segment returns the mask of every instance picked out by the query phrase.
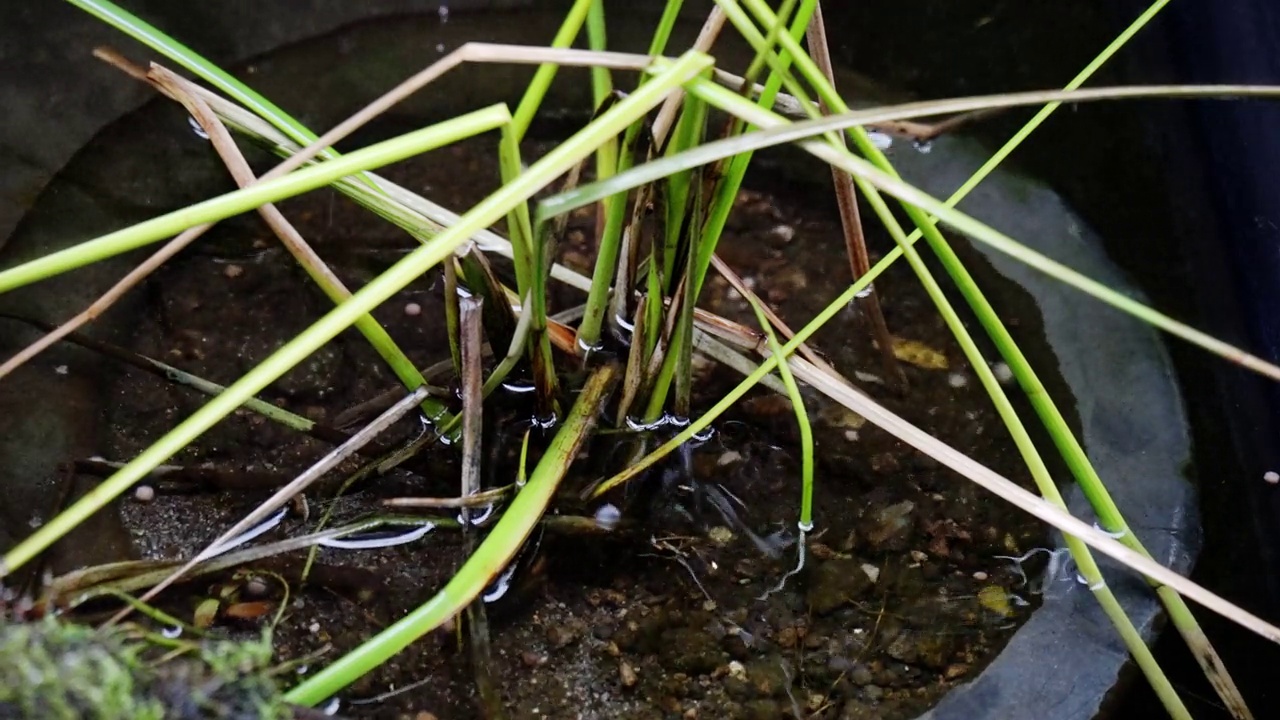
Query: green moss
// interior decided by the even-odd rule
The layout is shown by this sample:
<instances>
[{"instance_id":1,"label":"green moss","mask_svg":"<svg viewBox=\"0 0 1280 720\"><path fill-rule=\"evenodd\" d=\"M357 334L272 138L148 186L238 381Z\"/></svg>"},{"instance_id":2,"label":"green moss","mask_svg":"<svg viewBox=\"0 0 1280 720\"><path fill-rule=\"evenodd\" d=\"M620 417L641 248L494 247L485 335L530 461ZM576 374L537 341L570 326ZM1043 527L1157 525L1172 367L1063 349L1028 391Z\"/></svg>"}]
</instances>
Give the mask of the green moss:
<instances>
[{"instance_id":1,"label":"green moss","mask_svg":"<svg viewBox=\"0 0 1280 720\"><path fill-rule=\"evenodd\" d=\"M209 641L193 647L195 652L159 664L155 659L168 648L157 648L121 630L100 630L54 620L26 624L0 622L0 717L59 720L135 718L142 720L169 718L275 719L293 716L270 677L264 671L271 658L269 642Z\"/></svg>"}]
</instances>

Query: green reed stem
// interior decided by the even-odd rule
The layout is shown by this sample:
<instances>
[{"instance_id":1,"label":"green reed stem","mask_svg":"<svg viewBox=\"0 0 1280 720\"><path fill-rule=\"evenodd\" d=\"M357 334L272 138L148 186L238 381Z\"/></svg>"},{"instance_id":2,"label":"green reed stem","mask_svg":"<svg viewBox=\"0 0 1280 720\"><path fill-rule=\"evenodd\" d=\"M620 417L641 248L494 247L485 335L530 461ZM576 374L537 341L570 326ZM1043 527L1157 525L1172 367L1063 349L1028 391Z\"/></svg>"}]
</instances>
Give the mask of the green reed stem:
<instances>
[{"instance_id":1,"label":"green reed stem","mask_svg":"<svg viewBox=\"0 0 1280 720\"><path fill-rule=\"evenodd\" d=\"M388 164L498 127L508 113L503 106L494 105L401 136L289 174L216 197L42 257L0 272L0 293L4 292L129 251L177 234L191 227L216 221L329 184L354 173Z\"/></svg>"},{"instance_id":2,"label":"green reed stem","mask_svg":"<svg viewBox=\"0 0 1280 720\"><path fill-rule=\"evenodd\" d=\"M513 115L512 131L517 143L523 139L547 92L559 68L556 64L546 63L539 66L526 89L521 101ZM598 0L575 0L549 47L567 49L577 37L592 7Z\"/></svg>"}]
</instances>

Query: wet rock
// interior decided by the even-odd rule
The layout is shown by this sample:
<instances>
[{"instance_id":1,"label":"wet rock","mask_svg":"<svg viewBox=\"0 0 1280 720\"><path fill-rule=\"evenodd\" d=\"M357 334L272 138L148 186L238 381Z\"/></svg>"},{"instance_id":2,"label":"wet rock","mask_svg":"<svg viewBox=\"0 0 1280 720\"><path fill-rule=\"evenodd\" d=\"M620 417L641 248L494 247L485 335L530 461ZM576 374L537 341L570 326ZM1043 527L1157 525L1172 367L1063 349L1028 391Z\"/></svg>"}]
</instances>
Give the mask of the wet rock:
<instances>
[{"instance_id":1,"label":"wet rock","mask_svg":"<svg viewBox=\"0 0 1280 720\"><path fill-rule=\"evenodd\" d=\"M857 664L850 674L850 678L853 683L859 686L863 686L870 685L874 679L874 675L866 664Z\"/></svg>"},{"instance_id":2,"label":"wet rock","mask_svg":"<svg viewBox=\"0 0 1280 720\"><path fill-rule=\"evenodd\" d=\"M694 675L708 674L727 661L727 656L720 648L718 642L708 633L693 628L683 627L669 629L662 633L661 642L660 661L667 670L674 672L682 672Z\"/></svg>"},{"instance_id":3,"label":"wet rock","mask_svg":"<svg viewBox=\"0 0 1280 720\"><path fill-rule=\"evenodd\" d=\"M911 501L906 500L875 510L863 520L859 529L859 534L872 552L880 552L903 551L906 547L914 526L916 504Z\"/></svg>"},{"instance_id":4,"label":"wet rock","mask_svg":"<svg viewBox=\"0 0 1280 720\"><path fill-rule=\"evenodd\" d=\"M761 697L784 696L790 686L791 682L785 660L779 656L771 656L753 661L746 665L746 673L747 679L756 694Z\"/></svg>"},{"instance_id":5,"label":"wet rock","mask_svg":"<svg viewBox=\"0 0 1280 720\"><path fill-rule=\"evenodd\" d=\"M638 680L637 674L632 666L623 660L619 665L619 680L624 688L632 688L637 684Z\"/></svg>"},{"instance_id":6,"label":"wet rock","mask_svg":"<svg viewBox=\"0 0 1280 720\"><path fill-rule=\"evenodd\" d=\"M876 709L860 700L854 699L850 699L843 704L839 720L869 720L872 718L879 718L880 715Z\"/></svg>"},{"instance_id":7,"label":"wet rock","mask_svg":"<svg viewBox=\"0 0 1280 720\"><path fill-rule=\"evenodd\" d=\"M909 631L901 633L886 649L886 654L893 658L909 665L919 665L936 670L942 670L947 667L959 646L958 635L945 628L939 628L940 632Z\"/></svg>"},{"instance_id":8,"label":"wet rock","mask_svg":"<svg viewBox=\"0 0 1280 720\"><path fill-rule=\"evenodd\" d=\"M846 559L836 559L813 564L809 574L806 598L809 607L816 615L824 615L860 598L872 587L873 583L856 560Z\"/></svg>"},{"instance_id":9,"label":"wet rock","mask_svg":"<svg viewBox=\"0 0 1280 720\"><path fill-rule=\"evenodd\" d=\"M767 699L760 699L747 702L744 705L744 717L748 720L779 720L784 717L781 706L775 701Z\"/></svg>"},{"instance_id":10,"label":"wet rock","mask_svg":"<svg viewBox=\"0 0 1280 720\"><path fill-rule=\"evenodd\" d=\"M585 631L585 626L580 620L573 620L562 624L557 624L547 627L546 632L547 641L553 649L559 650L575 642Z\"/></svg>"}]
</instances>

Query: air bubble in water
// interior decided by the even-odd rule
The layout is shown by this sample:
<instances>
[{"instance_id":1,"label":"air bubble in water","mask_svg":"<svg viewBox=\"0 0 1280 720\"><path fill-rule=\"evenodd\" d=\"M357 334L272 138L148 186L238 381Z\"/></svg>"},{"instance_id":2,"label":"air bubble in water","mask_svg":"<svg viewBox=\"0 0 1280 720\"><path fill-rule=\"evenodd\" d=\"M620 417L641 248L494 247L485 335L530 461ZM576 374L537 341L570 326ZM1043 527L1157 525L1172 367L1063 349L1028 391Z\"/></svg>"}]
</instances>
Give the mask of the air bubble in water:
<instances>
[{"instance_id":1,"label":"air bubble in water","mask_svg":"<svg viewBox=\"0 0 1280 720\"><path fill-rule=\"evenodd\" d=\"M612 530L617 526L621 519L621 513L617 507L609 503L606 503L598 508L594 514L594 519L598 527L605 530Z\"/></svg>"},{"instance_id":2,"label":"air bubble in water","mask_svg":"<svg viewBox=\"0 0 1280 720\"><path fill-rule=\"evenodd\" d=\"M489 504L482 507L472 509L473 514L469 519L471 526L481 526L493 515L495 508L495 504ZM463 513L459 513L457 520L460 524L465 522Z\"/></svg>"},{"instance_id":3,"label":"air bubble in water","mask_svg":"<svg viewBox=\"0 0 1280 720\"><path fill-rule=\"evenodd\" d=\"M877 149L884 150L891 148L894 139L889 134L876 131L869 131L867 134L868 138Z\"/></svg>"},{"instance_id":4,"label":"air bubble in water","mask_svg":"<svg viewBox=\"0 0 1280 720\"><path fill-rule=\"evenodd\" d=\"M330 700L322 709L323 714L327 716L333 716L337 714L341 706L341 701L335 697Z\"/></svg>"},{"instance_id":5,"label":"air bubble in water","mask_svg":"<svg viewBox=\"0 0 1280 720\"><path fill-rule=\"evenodd\" d=\"M193 116L188 116L188 122L194 134L198 137L204 140L209 140L210 138L208 134L197 120Z\"/></svg>"},{"instance_id":6,"label":"air bubble in water","mask_svg":"<svg viewBox=\"0 0 1280 720\"><path fill-rule=\"evenodd\" d=\"M174 626L166 628L161 631L162 636L167 639L175 639L181 636L183 632L182 626Z\"/></svg>"},{"instance_id":7,"label":"air bubble in water","mask_svg":"<svg viewBox=\"0 0 1280 720\"><path fill-rule=\"evenodd\" d=\"M517 565L513 562L497 579L493 584L482 596L482 600L486 603L491 603L496 601L505 595L510 589L511 580L515 573Z\"/></svg>"},{"instance_id":8,"label":"air bubble in water","mask_svg":"<svg viewBox=\"0 0 1280 720\"><path fill-rule=\"evenodd\" d=\"M531 419L531 424L538 429L546 430L555 427L558 422L558 416L553 412L543 419L535 416Z\"/></svg>"},{"instance_id":9,"label":"air bubble in water","mask_svg":"<svg viewBox=\"0 0 1280 720\"><path fill-rule=\"evenodd\" d=\"M449 19L450 11L448 5L440 5L438 9L438 15L441 23L447 23Z\"/></svg>"}]
</instances>

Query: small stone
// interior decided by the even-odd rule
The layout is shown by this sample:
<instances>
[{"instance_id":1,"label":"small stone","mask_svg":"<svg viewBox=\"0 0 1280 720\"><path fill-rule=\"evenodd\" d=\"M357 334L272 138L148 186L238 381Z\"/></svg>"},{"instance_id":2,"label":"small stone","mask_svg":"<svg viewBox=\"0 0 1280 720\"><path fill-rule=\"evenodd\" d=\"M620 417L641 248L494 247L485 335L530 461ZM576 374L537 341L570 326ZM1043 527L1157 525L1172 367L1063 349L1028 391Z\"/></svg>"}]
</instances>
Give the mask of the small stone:
<instances>
[{"instance_id":1,"label":"small stone","mask_svg":"<svg viewBox=\"0 0 1280 720\"><path fill-rule=\"evenodd\" d=\"M874 681L874 677L869 667L863 664L859 664L854 668L850 674L850 679L855 685L862 686L870 685Z\"/></svg>"},{"instance_id":2,"label":"small stone","mask_svg":"<svg viewBox=\"0 0 1280 720\"><path fill-rule=\"evenodd\" d=\"M1264 481L1270 484L1280 484L1280 474L1275 471L1267 471L1263 476Z\"/></svg>"},{"instance_id":3,"label":"small stone","mask_svg":"<svg viewBox=\"0 0 1280 720\"><path fill-rule=\"evenodd\" d=\"M151 485L139 485L134 492L134 498L137 502L144 503L150 503L156 498L156 490Z\"/></svg>"},{"instance_id":4,"label":"small stone","mask_svg":"<svg viewBox=\"0 0 1280 720\"><path fill-rule=\"evenodd\" d=\"M707 534L710 541L714 544L722 547L729 544L734 538L734 533L728 528L724 526L716 526L709 529Z\"/></svg>"},{"instance_id":5,"label":"small stone","mask_svg":"<svg viewBox=\"0 0 1280 720\"><path fill-rule=\"evenodd\" d=\"M968 379L964 374L958 373L952 373L948 375L948 382L951 387L959 389L968 385Z\"/></svg>"},{"instance_id":6,"label":"small stone","mask_svg":"<svg viewBox=\"0 0 1280 720\"><path fill-rule=\"evenodd\" d=\"M789 225L781 224L774 227L769 234L771 238L782 243L789 243L795 238L795 228Z\"/></svg>"},{"instance_id":7,"label":"small stone","mask_svg":"<svg viewBox=\"0 0 1280 720\"><path fill-rule=\"evenodd\" d=\"M414 720L438 720L437 716L432 713L425 711L420 711L414 716Z\"/></svg>"},{"instance_id":8,"label":"small stone","mask_svg":"<svg viewBox=\"0 0 1280 720\"><path fill-rule=\"evenodd\" d=\"M877 702L883 698L885 693L883 689L876 685L867 685L863 690L865 697L873 702Z\"/></svg>"},{"instance_id":9,"label":"small stone","mask_svg":"<svg viewBox=\"0 0 1280 720\"><path fill-rule=\"evenodd\" d=\"M870 514L858 529L873 552L898 551L903 550L915 522L914 516L915 504L911 501L902 501L882 508Z\"/></svg>"},{"instance_id":10,"label":"small stone","mask_svg":"<svg viewBox=\"0 0 1280 720\"><path fill-rule=\"evenodd\" d=\"M1003 362L997 362L992 364L991 368L996 379L1002 384L1008 384L1014 379L1014 375L1009 365Z\"/></svg>"},{"instance_id":11,"label":"small stone","mask_svg":"<svg viewBox=\"0 0 1280 720\"><path fill-rule=\"evenodd\" d=\"M924 552L919 550L911 550L909 554L914 562L919 563L923 563L928 559L928 555Z\"/></svg>"},{"instance_id":12,"label":"small stone","mask_svg":"<svg viewBox=\"0 0 1280 720\"><path fill-rule=\"evenodd\" d=\"M983 571L977 571L972 574L972 579L979 581L985 581L989 579L989 574Z\"/></svg>"},{"instance_id":13,"label":"small stone","mask_svg":"<svg viewBox=\"0 0 1280 720\"><path fill-rule=\"evenodd\" d=\"M229 279L234 279L241 276L245 270L242 266L235 264L227 264L223 270L224 276Z\"/></svg>"},{"instance_id":14,"label":"small stone","mask_svg":"<svg viewBox=\"0 0 1280 720\"><path fill-rule=\"evenodd\" d=\"M745 681L747 679L747 675L745 667L741 662L735 660L728 663L728 671L729 677L739 680Z\"/></svg>"},{"instance_id":15,"label":"small stone","mask_svg":"<svg viewBox=\"0 0 1280 720\"><path fill-rule=\"evenodd\" d=\"M683 717L687 720L696 720L699 716L698 709L695 707L691 707L684 712Z\"/></svg>"},{"instance_id":16,"label":"small stone","mask_svg":"<svg viewBox=\"0 0 1280 720\"><path fill-rule=\"evenodd\" d=\"M948 680L953 680L962 677L968 673L970 669L968 665L963 663L957 663L948 666L944 672L944 678Z\"/></svg>"},{"instance_id":17,"label":"small stone","mask_svg":"<svg viewBox=\"0 0 1280 720\"><path fill-rule=\"evenodd\" d=\"M858 600L874 584L855 559L836 559L813 564L810 569L806 597L809 606L816 615L825 615L849 603Z\"/></svg>"},{"instance_id":18,"label":"small stone","mask_svg":"<svg viewBox=\"0 0 1280 720\"><path fill-rule=\"evenodd\" d=\"M864 563L861 567L862 570L867 576L872 583L876 583L878 581L881 571L879 567L870 563Z\"/></svg>"},{"instance_id":19,"label":"small stone","mask_svg":"<svg viewBox=\"0 0 1280 720\"><path fill-rule=\"evenodd\" d=\"M620 681L624 688L634 688L638 681L638 678L635 670L627 662L623 661L618 664Z\"/></svg>"},{"instance_id":20,"label":"small stone","mask_svg":"<svg viewBox=\"0 0 1280 720\"><path fill-rule=\"evenodd\" d=\"M409 316L414 317L419 316L422 311L421 305L415 302L409 302L404 307L404 313Z\"/></svg>"},{"instance_id":21,"label":"small stone","mask_svg":"<svg viewBox=\"0 0 1280 720\"><path fill-rule=\"evenodd\" d=\"M797 643L797 632L795 626L788 626L779 631L777 638L777 644L781 647L788 649L794 648Z\"/></svg>"},{"instance_id":22,"label":"small stone","mask_svg":"<svg viewBox=\"0 0 1280 720\"><path fill-rule=\"evenodd\" d=\"M576 641L579 637L581 633L581 628L577 627L572 623L570 624L549 626L546 631L547 639L552 648L558 650L563 648Z\"/></svg>"},{"instance_id":23,"label":"small stone","mask_svg":"<svg viewBox=\"0 0 1280 720\"><path fill-rule=\"evenodd\" d=\"M548 658L545 655L531 651L525 651L521 653L521 660L524 665L531 668L538 667L546 663Z\"/></svg>"}]
</instances>

